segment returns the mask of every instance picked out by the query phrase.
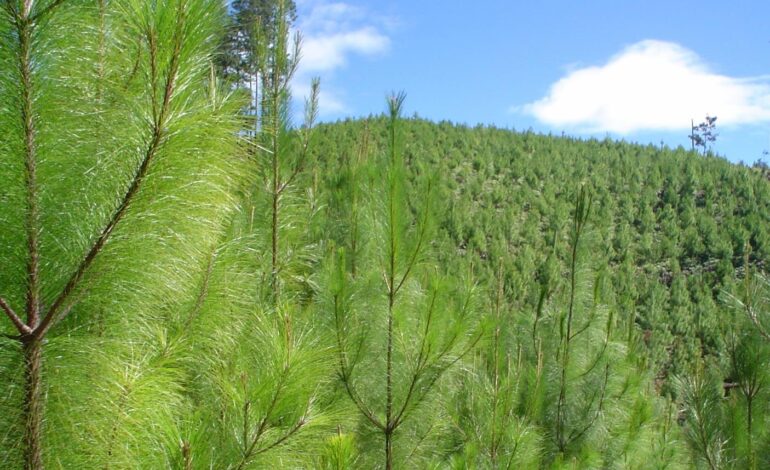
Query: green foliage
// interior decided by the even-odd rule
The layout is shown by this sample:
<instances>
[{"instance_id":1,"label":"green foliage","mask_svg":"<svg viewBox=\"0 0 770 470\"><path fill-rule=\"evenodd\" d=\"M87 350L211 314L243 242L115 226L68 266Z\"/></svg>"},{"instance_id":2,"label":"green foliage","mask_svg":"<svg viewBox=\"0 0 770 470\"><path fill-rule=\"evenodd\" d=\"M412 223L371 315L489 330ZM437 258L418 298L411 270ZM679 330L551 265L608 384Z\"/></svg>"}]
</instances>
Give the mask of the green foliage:
<instances>
[{"instance_id":1,"label":"green foliage","mask_svg":"<svg viewBox=\"0 0 770 470\"><path fill-rule=\"evenodd\" d=\"M120 467L138 459L150 466L167 466L177 451L178 416L187 408L182 385L187 379L181 365L190 353L178 345L175 329L184 322L187 299L192 298L209 249L219 238L235 201L243 164L233 138L240 126L233 111L240 105L210 75L210 61L222 12L217 2L190 0L153 4L126 0L90 5L74 2L24 3L22 10L3 9L3 60L11 63L0 84L3 102L0 126L9 139L0 151L3 168L1 187L18 203L3 206L2 223L16 228L3 233L5 249L0 264L18 269L3 270L3 296L8 309L26 313L25 326L3 324L5 332L20 332L23 349L8 347L3 353L11 356L0 372L9 384L20 384L3 397L3 409L23 410L5 414L2 460L13 467L40 468L44 464L75 468ZM26 25L35 41L25 46L24 35L10 34L14 15L39 18ZM37 359L30 355L38 347Z\"/></svg>"},{"instance_id":2,"label":"green foliage","mask_svg":"<svg viewBox=\"0 0 770 470\"><path fill-rule=\"evenodd\" d=\"M561 229L571 213L569 182L586 183L593 189L595 212L591 258L613 288L607 290L607 307L616 308L618 327L628 335L639 328L644 335L644 350L665 392L671 393L668 377L691 370L699 354L724 357L725 318L719 292L728 287L743 266L748 245L750 266L765 266L770 255L765 242L770 211L770 188L761 176L712 156L694 159L690 151L637 146L608 140L580 140L481 127L473 128L413 119L404 121L403 128L409 185L426 175L442 175L434 184L437 230L434 237L439 262L456 273L471 261L479 284L493 286L498 263L502 261L506 287L517 293L515 306L536 310L540 293L539 283L531 278L544 276L543 264L551 250L554 233L567 234ZM325 187L332 188L345 159L356 150L366 127L370 149L385 145L385 118L370 118L366 122L349 120L317 128L316 149L326 157L318 161L324 167ZM568 253L562 240L548 263L557 270L567 262ZM334 233L337 223L329 224L327 233Z\"/></svg>"},{"instance_id":3,"label":"green foliage","mask_svg":"<svg viewBox=\"0 0 770 470\"><path fill-rule=\"evenodd\" d=\"M540 430L529 422L528 413L521 415L521 409L526 399L523 394L525 365L522 346L518 342L520 332L503 329L507 315L511 314L502 283L502 275L498 273L498 289L489 323L493 326L488 349L482 349L486 354L474 358L474 363L468 364L466 372L457 378L453 415L453 419L463 434L462 451L451 459L454 468L478 467L487 468L533 468L538 466L542 455L542 438ZM531 395L537 395L539 390L535 389ZM484 366L478 363L485 360Z\"/></svg>"},{"instance_id":4,"label":"green foliage","mask_svg":"<svg viewBox=\"0 0 770 470\"><path fill-rule=\"evenodd\" d=\"M281 22L291 26L296 19L296 6L294 0L233 0L229 5L229 15L217 60L218 64L223 75L241 84L257 81L268 49L274 45L282 33L278 32Z\"/></svg>"},{"instance_id":5,"label":"green foliage","mask_svg":"<svg viewBox=\"0 0 770 470\"><path fill-rule=\"evenodd\" d=\"M368 466L381 465L388 469L431 456L431 442L439 432L441 421L427 419L440 378L468 352L480 338L474 327L473 299L469 288L458 285L456 280L439 276L427 263L423 250L429 243L430 182L423 191L422 203L415 203L404 186L406 178L400 145L400 117L404 94L389 97L388 143L386 156L375 163L377 173L383 175L380 187L373 187L371 226L372 246L379 250L370 268L353 278L348 272L343 249L337 254L329 275L330 295L326 307L331 314L338 358L338 375L365 428L374 436L362 443L362 458ZM385 446L385 455L375 459L374 449ZM412 208L420 215L412 217Z\"/></svg>"},{"instance_id":6,"label":"green foliage","mask_svg":"<svg viewBox=\"0 0 770 470\"><path fill-rule=\"evenodd\" d=\"M211 0L7 2L0 10L0 305L0 460L8 468L675 468L766 468L770 463L768 280L770 191L764 175L709 155L602 140L580 140L401 118L404 94L389 97L387 115L316 126L319 85L315 83L301 127L291 121L289 84L299 60L299 37L289 37L296 10L292 1L233 2L229 54L218 56L227 13L221 2ZM219 57L223 71L237 83L221 82L212 63ZM251 103L239 87L251 80Z\"/></svg>"},{"instance_id":7,"label":"green foliage","mask_svg":"<svg viewBox=\"0 0 770 470\"><path fill-rule=\"evenodd\" d=\"M355 441L353 435L338 433L338 435L329 438L323 451L320 463L317 467L326 470L343 470L356 468L357 458L357 453L355 447Z\"/></svg>"},{"instance_id":8,"label":"green foliage","mask_svg":"<svg viewBox=\"0 0 770 470\"><path fill-rule=\"evenodd\" d=\"M701 370L690 376L681 378L677 385L683 401L686 407L684 411L685 419L685 433L687 440L694 452L696 461L700 464L712 469L722 468L728 461L725 448L727 444L722 427L723 415L720 407L721 395L720 385L713 375Z\"/></svg>"}]
</instances>

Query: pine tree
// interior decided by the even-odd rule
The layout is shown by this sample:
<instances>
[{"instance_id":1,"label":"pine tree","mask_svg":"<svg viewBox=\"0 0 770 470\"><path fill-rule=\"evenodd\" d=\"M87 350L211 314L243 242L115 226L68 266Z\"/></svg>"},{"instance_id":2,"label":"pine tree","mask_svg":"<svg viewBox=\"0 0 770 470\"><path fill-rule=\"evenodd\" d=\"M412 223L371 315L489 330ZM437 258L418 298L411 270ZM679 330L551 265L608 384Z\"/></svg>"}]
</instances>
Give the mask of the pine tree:
<instances>
[{"instance_id":1,"label":"pine tree","mask_svg":"<svg viewBox=\"0 0 770 470\"><path fill-rule=\"evenodd\" d=\"M700 363L692 375L677 378L677 388L684 406L685 436L693 451L694 460L707 468L714 470L722 468L727 462L726 447L727 442L723 430L723 407L721 406L720 381Z\"/></svg>"},{"instance_id":2,"label":"pine tree","mask_svg":"<svg viewBox=\"0 0 770 470\"><path fill-rule=\"evenodd\" d=\"M454 420L463 432L462 454L453 459L454 468L533 468L539 465L542 454L542 435L520 412L523 405L525 360L524 349L519 342L529 340L527 332L519 329L505 292L502 265L498 269L497 286L489 322L493 326L488 348L474 358L474 364L469 366L474 373L463 376L456 384ZM539 392L534 389L533 396Z\"/></svg>"},{"instance_id":3,"label":"pine tree","mask_svg":"<svg viewBox=\"0 0 770 470\"><path fill-rule=\"evenodd\" d=\"M255 81L261 72L260 67L269 48L274 47L281 36L280 23L285 22L290 28L297 19L296 6L294 0L233 0L229 6L229 22L218 58L218 64L225 77L229 78L238 83L245 84Z\"/></svg>"},{"instance_id":4,"label":"pine tree","mask_svg":"<svg viewBox=\"0 0 770 470\"><path fill-rule=\"evenodd\" d=\"M289 25L283 1L273 5L271 46L254 52L259 55L258 71L262 91L257 134L242 134L251 165L250 182L243 195L228 234L217 250L215 263L211 266L210 286L201 307L201 326L195 350L205 352L196 363L203 382L193 397L202 412L196 419L208 424L206 435L191 428L191 448L197 460L211 463L214 467L241 469L277 465L309 465L314 456L296 452L296 445L313 446L320 438L313 432L324 427L324 411L319 403L324 400L324 383L330 373L323 337L314 333L314 284L309 280L315 258L311 229L315 213L313 195L302 191L307 182L304 172L318 105L318 82L314 80L311 96L307 100L304 125L298 129L291 125L289 83L299 61L298 41L290 48Z\"/></svg>"},{"instance_id":5,"label":"pine tree","mask_svg":"<svg viewBox=\"0 0 770 470\"><path fill-rule=\"evenodd\" d=\"M125 0L88 5L54 0L49 2L6 2L2 10L0 127L8 138L0 147L3 209L3 237L1 305L14 330L3 345L1 374L8 391L2 398L4 433L0 450L7 466L36 469L55 464L71 468L118 465L128 444L145 443L133 453L163 467L170 452L163 438L181 401L175 387L177 370L163 361L165 345L159 340L175 321L171 315L195 292L194 276L206 259L199 247L211 246L222 230L242 171L233 142L238 128L230 96L220 92L209 74L217 26L222 14L220 3L202 0L177 0L159 4ZM137 434L117 447L128 413ZM90 413L82 413L84 402L95 406Z\"/></svg>"},{"instance_id":6,"label":"pine tree","mask_svg":"<svg viewBox=\"0 0 770 470\"><path fill-rule=\"evenodd\" d=\"M433 427L436 420L427 420L425 411L442 376L478 343L480 335L474 326L473 300L468 289L457 286L460 296L451 295L452 289L424 264L424 250L429 242L429 202L416 206L421 218L416 220L409 215L411 203L406 190L406 174L400 147L400 121L404 94L389 97L387 159L375 170L382 176L376 183L384 184L375 203L379 209L373 219L377 223L371 234L379 253L367 267L359 266L359 278L351 284L343 252L339 254L329 275L331 291L328 306L337 340L338 374L346 393L364 424L365 432L360 434L373 436L359 443L366 463L389 469L405 464L416 465L422 448L432 441L437 432ZM428 282L420 282L419 278L427 275ZM429 188L423 199L430 201Z\"/></svg>"},{"instance_id":7,"label":"pine tree","mask_svg":"<svg viewBox=\"0 0 770 470\"><path fill-rule=\"evenodd\" d=\"M733 399L723 407L730 425L728 429L732 431L729 442L734 454L735 461L748 468L760 468L762 463L767 461L766 445L768 437L766 407L762 404L767 401L770 381L767 370L770 363L770 343L766 328L767 292L768 283L766 277L749 266L749 250L747 246L744 258L744 273L742 281L735 288L736 294L726 292L725 301L731 319L726 332L727 356L729 363L724 374L726 378L724 385L726 394Z\"/></svg>"}]
</instances>

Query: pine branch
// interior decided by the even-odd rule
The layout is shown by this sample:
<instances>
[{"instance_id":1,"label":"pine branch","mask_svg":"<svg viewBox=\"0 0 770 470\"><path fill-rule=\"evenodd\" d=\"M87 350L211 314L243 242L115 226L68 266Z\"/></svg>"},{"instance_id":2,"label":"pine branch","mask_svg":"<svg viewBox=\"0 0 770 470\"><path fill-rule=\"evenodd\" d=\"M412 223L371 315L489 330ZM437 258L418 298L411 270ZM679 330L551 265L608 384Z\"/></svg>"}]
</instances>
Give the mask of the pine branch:
<instances>
[{"instance_id":1,"label":"pine branch","mask_svg":"<svg viewBox=\"0 0 770 470\"><path fill-rule=\"evenodd\" d=\"M417 244L410 258L403 276L395 288L394 295L398 292L408 277L411 271L415 265L423 244L427 230L428 222L427 224L428 213L426 210L421 226L420 232L419 232ZM431 197L431 186L430 183L427 191L425 207L427 208Z\"/></svg>"},{"instance_id":2,"label":"pine branch","mask_svg":"<svg viewBox=\"0 0 770 470\"><path fill-rule=\"evenodd\" d=\"M435 423L430 423L428 429L422 434L418 440L414 445L411 451L404 460L407 462L410 462L412 457L413 457L421 445L432 431L435 426Z\"/></svg>"},{"instance_id":3,"label":"pine branch","mask_svg":"<svg viewBox=\"0 0 770 470\"><path fill-rule=\"evenodd\" d=\"M183 441L181 444L181 451L182 453L184 470L193 470L193 458L192 453L191 446L189 441Z\"/></svg>"},{"instance_id":4,"label":"pine branch","mask_svg":"<svg viewBox=\"0 0 770 470\"><path fill-rule=\"evenodd\" d=\"M258 449L254 454L255 456L268 451L282 444L292 437L292 436L298 432L306 425L308 421L306 416L303 416L289 431L275 441L269 445L263 448Z\"/></svg>"},{"instance_id":5,"label":"pine branch","mask_svg":"<svg viewBox=\"0 0 770 470\"><path fill-rule=\"evenodd\" d=\"M373 412L369 409L356 393L350 381L349 377L343 375L341 379L345 388L346 392L359 410L370 422L373 425L384 432L386 429L386 425L381 422L375 417Z\"/></svg>"},{"instance_id":6,"label":"pine branch","mask_svg":"<svg viewBox=\"0 0 770 470\"><path fill-rule=\"evenodd\" d=\"M343 383L347 394L362 414L376 427L384 431L385 427L374 415L368 408L356 393L351 383L351 375L352 370L347 363L343 341L342 332L342 321L340 313L341 308L340 303L339 294L334 294L334 305L335 325L340 379ZM359 344L359 348L363 345Z\"/></svg>"},{"instance_id":7,"label":"pine branch","mask_svg":"<svg viewBox=\"0 0 770 470\"><path fill-rule=\"evenodd\" d=\"M18 38L18 69L20 76L21 105L20 114L21 118L24 144L24 158L26 197L26 214L25 227L27 239L28 258L27 263L27 282L26 307L27 323L31 328L35 328L39 322L40 310L40 281L39 218L37 168L37 150L35 114L33 110L33 80L32 49L33 35L35 24L29 20L33 1L25 0L20 11L8 1L7 5L13 16Z\"/></svg>"},{"instance_id":8,"label":"pine branch","mask_svg":"<svg viewBox=\"0 0 770 470\"><path fill-rule=\"evenodd\" d=\"M566 335L563 328L564 317L562 317L562 324L560 328L560 349L562 353L558 400L557 405L557 420L556 439L560 451L564 451L568 443L564 438L565 413L567 386L567 372L570 356L570 343L574 338L572 334L572 326L575 309L576 277L579 242L592 205L592 196L583 185L577 195L573 219L573 230L571 240L570 277L570 288L568 309L566 319Z\"/></svg>"},{"instance_id":9,"label":"pine branch","mask_svg":"<svg viewBox=\"0 0 770 470\"><path fill-rule=\"evenodd\" d=\"M418 408L426 398L438 380L445 372L451 368L471 351L475 348L483 336L483 332L479 332L473 340L469 342L465 349L450 361L442 366L437 368L437 371L425 387L420 395L415 400L414 405L410 407L413 409ZM407 417L409 413L405 413L397 423L396 425L400 425ZM434 361L435 365L447 354L443 354ZM451 347L444 349L447 353Z\"/></svg>"},{"instance_id":10,"label":"pine branch","mask_svg":"<svg viewBox=\"0 0 770 470\"><path fill-rule=\"evenodd\" d=\"M30 22L36 23L52 12L55 9L67 0L53 0L49 5L42 10L38 12L30 18ZM26 4L29 4L31 9L32 0L25 0L25 8L27 8Z\"/></svg>"},{"instance_id":11,"label":"pine branch","mask_svg":"<svg viewBox=\"0 0 770 470\"><path fill-rule=\"evenodd\" d=\"M4 298L0 297L0 307L6 314L11 321L22 336L30 334L32 331L30 327L24 323L21 319L9 305Z\"/></svg>"},{"instance_id":12,"label":"pine branch","mask_svg":"<svg viewBox=\"0 0 770 470\"><path fill-rule=\"evenodd\" d=\"M27 19L31 17L30 16L34 0L23 0L22 5L22 10L21 14L23 18Z\"/></svg>"},{"instance_id":13,"label":"pine branch","mask_svg":"<svg viewBox=\"0 0 770 470\"><path fill-rule=\"evenodd\" d=\"M429 332L437 294L437 291L434 291L429 307L424 331L421 339L419 355L418 356L417 365L412 375L409 388L403 404L394 421L398 423L401 419L410 403L416 386L422 374L425 365L427 365L428 354L425 350L425 344Z\"/></svg>"},{"instance_id":14,"label":"pine branch","mask_svg":"<svg viewBox=\"0 0 770 470\"><path fill-rule=\"evenodd\" d=\"M265 448L258 449L257 445L264 434L269 428L269 423L275 410L284 388L288 379L290 368L287 363L285 364L279 378L279 380L275 388L269 405L248 447L244 452L241 462L237 468L242 469L253 457L278 445L290 437L300 429L306 422L304 417L299 422L297 426L284 436L277 441ZM244 436L248 434L248 428L246 424L244 426ZM247 414L244 419L248 418Z\"/></svg>"},{"instance_id":15,"label":"pine branch","mask_svg":"<svg viewBox=\"0 0 770 470\"><path fill-rule=\"evenodd\" d=\"M594 424L601 414L606 394L609 377L609 363L605 367L605 371L604 380L601 389L597 408L593 416L583 429L579 431L576 430L571 433L564 445L565 449L571 443L583 436ZM590 402L593 403L593 398Z\"/></svg>"},{"instance_id":16,"label":"pine branch","mask_svg":"<svg viewBox=\"0 0 770 470\"><path fill-rule=\"evenodd\" d=\"M201 283L196 301L186 320L185 321L183 330L187 330L192 323L198 316L208 296L211 277L217 256L217 247L215 246L209 258L205 272Z\"/></svg>"},{"instance_id":17,"label":"pine branch","mask_svg":"<svg viewBox=\"0 0 770 470\"><path fill-rule=\"evenodd\" d=\"M114 229L124 216L140 189L148 171L150 164L158 154L168 132L166 128L171 100L174 93L180 59L180 54L183 41L182 35L183 25L186 17L184 11L180 11L177 17L177 22L174 37L174 49L165 79L164 92L161 109L155 110L155 100L153 100L153 107L154 119L151 138L142 160L128 188L119 205L97 239L70 278L62 291L52 304L42 322L35 329L33 333L38 338L42 338L53 325L54 321L61 321L71 309L72 305L57 318L57 314L62 306L77 287L88 269L109 239ZM154 84L157 74L157 44L148 28L150 59ZM157 88L153 85L153 92Z\"/></svg>"},{"instance_id":18,"label":"pine branch","mask_svg":"<svg viewBox=\"0 0 770 470\"><path fill-rule=\"evenodd\" d=\"M318 78L312 80L311 89L311 96L306 103L306 118L304 128L304 137L302 147L299 158L291 173L281 186L278 192L283 192L287 187L291 185L298 175L303 171L305 162L307 158L310 141L310 137L314 127L318 112L319 86L320 82Z\"/></svg>"},{"instance_id":19,"label":"pine branch","mask_svg":"<svg viewBox=\"0 0 770 470\"><path fill-rule=\"evenodd\" d=\"M7 0L3 3L3 7L11 18L15 21L16 21L18 16L17 5L17 1Z\"/></svg>"}]
</instances>

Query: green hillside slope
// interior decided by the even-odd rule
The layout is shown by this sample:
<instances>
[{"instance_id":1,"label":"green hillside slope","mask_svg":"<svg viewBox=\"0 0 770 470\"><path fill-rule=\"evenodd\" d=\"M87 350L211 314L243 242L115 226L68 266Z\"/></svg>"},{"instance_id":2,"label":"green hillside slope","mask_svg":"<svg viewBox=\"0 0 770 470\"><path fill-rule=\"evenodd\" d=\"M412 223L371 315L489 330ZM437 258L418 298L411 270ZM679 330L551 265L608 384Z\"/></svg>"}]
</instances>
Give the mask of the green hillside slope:
<instances>
[{"instance_id":1,"label":"green hillside slope","mask_svg":"<svg viewBox=\"0 0 770 470\"><path fill-rule=\"evenodd\" d=\"M594 212L591 216L591 264L606 276L612 295L612 304L630 334L641 335L660 379L686 370L703 354L721 356L726 318L720 297L725 289L730 290L735 278L742 271L747 248L751 264L762 268L770 258L770 184L757 172L712 156L704 157L685 150L644 146L609 140L581 140L478 126L472 127L412 119L405 122L403 145L406 160L416 175L431 175L438 202L437 254L446 270L456 270L464 262L471 262L482 284L493 284L493 276L501 264L514 308L523 312L535 309L543 282L561 283L561 265L548 258L553 250L563 264L567 257L568 224L577 188L585 184L594 194ZM385 122L381 117L362 121L347 121L324 125L317 130L316 148L324 184L339 190L347 183L345 170L360 151L361 142L366 138L369 159L385 148Z\"/></svg>"}]
</instances>

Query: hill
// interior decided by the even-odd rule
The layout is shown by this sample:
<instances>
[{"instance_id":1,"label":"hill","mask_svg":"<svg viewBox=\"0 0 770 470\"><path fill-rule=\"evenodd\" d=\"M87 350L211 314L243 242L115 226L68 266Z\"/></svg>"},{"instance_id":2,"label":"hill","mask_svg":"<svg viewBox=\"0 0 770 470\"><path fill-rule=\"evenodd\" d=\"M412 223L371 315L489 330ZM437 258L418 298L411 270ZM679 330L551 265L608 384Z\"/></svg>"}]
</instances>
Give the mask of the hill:
<instances>
[{"instance_id":1,"label":"hill","mask_svg":"<svg viewBox=\"0 0 770 470\"><path fill-rule=\"evenodd\" d=\"M438 201L437 255L447 271L457 270L462 262L471 262L482 285L493 285L494 274L501 265L514 308L525 313L534 311L542 282L560 282L558 274L567 260L568 226L576 193L582 184L590 188L595 198L592 216L591 265L607 276L614 308L629 330L641 335L658 378L687 371L702 355L722 357L727 317L724 313L723 291L730 291L743 268L745 256L754 267L763 268L770 258L770 184L755 171L714 156L704 156L682 149L659 148L609 140L583 140L478 126L472 127L412 119L404 122L404 157L416 175L432 175ZM366 135L370 156L386 147L384 118L324 124L317 129L316 151L323 167L325 184L333 189L343 183L339 180ZM553 249L562 267L555 267L549 256Z\"/></svg>"}]
</instances>

